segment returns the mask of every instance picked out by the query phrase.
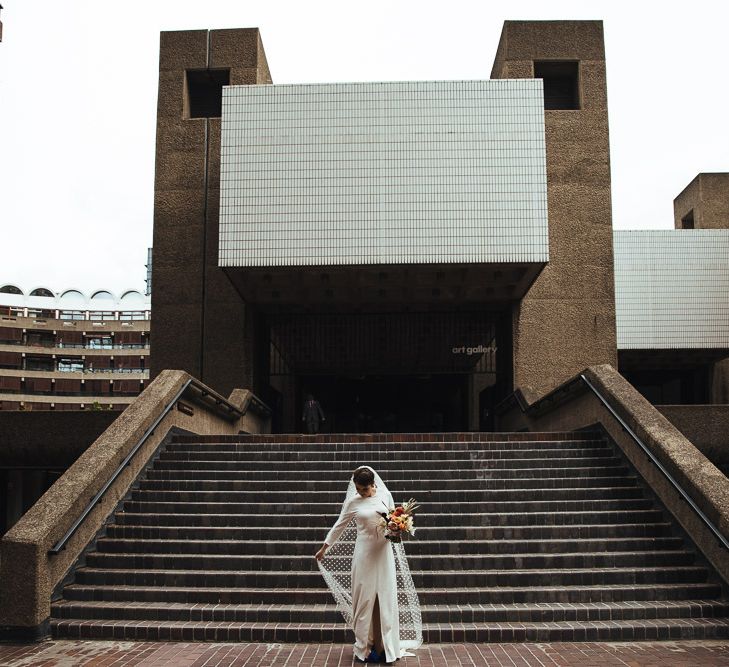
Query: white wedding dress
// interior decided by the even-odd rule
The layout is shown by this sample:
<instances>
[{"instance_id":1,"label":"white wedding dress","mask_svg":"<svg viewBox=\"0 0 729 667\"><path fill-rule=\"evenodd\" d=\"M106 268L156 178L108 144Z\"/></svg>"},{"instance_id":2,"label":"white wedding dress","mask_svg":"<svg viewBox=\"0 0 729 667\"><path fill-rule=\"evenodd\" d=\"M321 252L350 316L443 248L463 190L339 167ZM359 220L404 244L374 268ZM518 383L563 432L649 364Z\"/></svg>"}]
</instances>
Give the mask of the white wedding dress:
<instances>
[{"instance_id":1,"label":"white wedding dress","mask_svg":"<svg viewBox=\"0 0 729 667\"><path fill-rule=\"evenodd\" d=\"M364 661L372 644L372 616L376 598L378 601L382 636L387 662L393 662L422 643L422 627L419 604L407 563L402 543L394 544L385 538L380 513L394 507L392 495L375 471L376 495L364 498L357 494L352 479L338 519L324 540L330 547L319 565L343 615L355 634L354 654Z\"/></svg>"}]
</instances>

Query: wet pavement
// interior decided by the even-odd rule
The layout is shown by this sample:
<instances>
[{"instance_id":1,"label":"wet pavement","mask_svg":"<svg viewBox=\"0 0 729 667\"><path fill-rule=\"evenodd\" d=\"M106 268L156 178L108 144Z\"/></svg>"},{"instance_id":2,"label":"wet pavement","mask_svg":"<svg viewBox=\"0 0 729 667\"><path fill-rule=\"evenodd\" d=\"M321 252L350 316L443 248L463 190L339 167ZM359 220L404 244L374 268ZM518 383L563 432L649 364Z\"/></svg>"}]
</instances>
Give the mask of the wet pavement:
<instances>
[{"instance_id":1,"label":"wet pavement","mask_svg":"<svg viewBox=\"0 0 729 667\"><path fill-rule=\"evenodd\" d=\"M170 643L154 643L119 641L104 641L51 640L36 644L0 644L0 666L5 667L115 667L137 665L160 667L240 667L244 666L321 667L348 666L353 664L352 645L336 645ZM482 667L615 667L672 667L729 666L729 640L672 642L511 644L457 644L427 645L418 650L416 656L405 658L398 662L398 667Z\"/></svg>"}]
</instances>

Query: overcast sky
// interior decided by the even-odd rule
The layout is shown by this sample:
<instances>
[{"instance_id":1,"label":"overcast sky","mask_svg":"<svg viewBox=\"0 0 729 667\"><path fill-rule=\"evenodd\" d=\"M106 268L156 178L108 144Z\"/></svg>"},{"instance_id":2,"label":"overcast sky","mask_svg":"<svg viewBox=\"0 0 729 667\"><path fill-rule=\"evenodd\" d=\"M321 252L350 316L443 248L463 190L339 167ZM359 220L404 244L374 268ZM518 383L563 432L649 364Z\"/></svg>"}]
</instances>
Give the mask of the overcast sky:
<instances>
[{"instance_id":1,"label":"overcast sky","mask_svg":"<svg viewBox=\"0 0 729 667\"><path fill-rule=\"evenodd\" d=\"M699 171L729 171L729 89L727 82L729 4L717 1L667 2L468 1L390 0L349 1L293 0L127 0L113 3L107 0L0 0L4 27L0 53L0 283L13 282L27 289L42 285L57 291L70 287L119 290L144 287L146 249L152 243L155 131L159 35L160 30L260 27L274 83L411 80L488 79L504 19L602 19L605 25L613 192L613 224L616 229L672 228L672 200Z\"/></svg>"}]
</instances>

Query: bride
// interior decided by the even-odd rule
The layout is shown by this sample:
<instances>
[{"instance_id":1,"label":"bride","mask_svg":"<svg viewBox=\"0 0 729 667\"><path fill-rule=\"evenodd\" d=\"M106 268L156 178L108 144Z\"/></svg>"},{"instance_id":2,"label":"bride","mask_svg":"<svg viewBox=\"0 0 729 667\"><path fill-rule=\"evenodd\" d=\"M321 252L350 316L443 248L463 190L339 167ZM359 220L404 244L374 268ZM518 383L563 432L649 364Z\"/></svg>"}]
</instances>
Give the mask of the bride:
<instances>
[{"instance_id":1,"label":"bride","mask_svg":"<svg viewBox=\"0 0 729 667\"><path fill-rule=\"evenodd\" d=\"M362 466L355 470L349 482L347 494L337 521L329 532L322 547L315 555L322 573L346 621L355 633L354 654L359 661L393 663L406 653L407 649L416 649L422 642L422 625L419 604L402 543L393 543L385 538L381 514L394 508L392 496L379 475L370 466Z\"/></svg>"}]
</instances>

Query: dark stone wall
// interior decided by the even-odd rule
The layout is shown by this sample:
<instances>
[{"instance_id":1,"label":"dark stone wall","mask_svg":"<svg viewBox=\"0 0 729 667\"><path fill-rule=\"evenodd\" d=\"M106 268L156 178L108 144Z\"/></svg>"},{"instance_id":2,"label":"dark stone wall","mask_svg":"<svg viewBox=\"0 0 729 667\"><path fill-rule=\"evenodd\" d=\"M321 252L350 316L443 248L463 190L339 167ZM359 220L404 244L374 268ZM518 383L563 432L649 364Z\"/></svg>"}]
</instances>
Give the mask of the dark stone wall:
<instances>
[{"instance_id":1,"label":"dark stone wall","mask_svg":"<svg viewBox=\"0 0 729 667\"><path fill-rule=\"evenodd\" d=\"M117 411L104 411L28 411L0 411L0 465L9 467L42 465L48 468L67 469L121 413Z\"/></svg>"}]
</instances>

